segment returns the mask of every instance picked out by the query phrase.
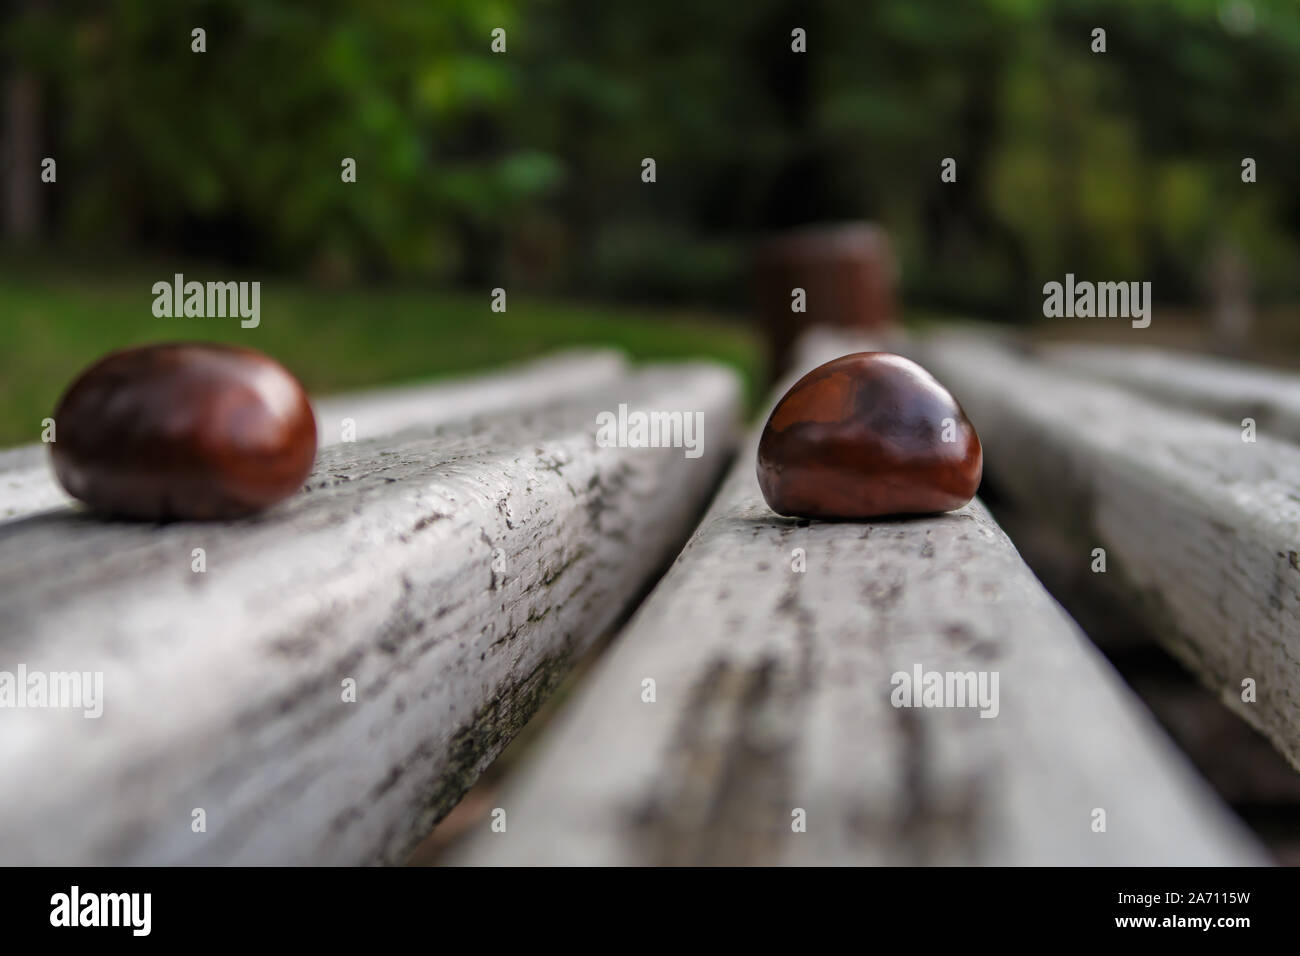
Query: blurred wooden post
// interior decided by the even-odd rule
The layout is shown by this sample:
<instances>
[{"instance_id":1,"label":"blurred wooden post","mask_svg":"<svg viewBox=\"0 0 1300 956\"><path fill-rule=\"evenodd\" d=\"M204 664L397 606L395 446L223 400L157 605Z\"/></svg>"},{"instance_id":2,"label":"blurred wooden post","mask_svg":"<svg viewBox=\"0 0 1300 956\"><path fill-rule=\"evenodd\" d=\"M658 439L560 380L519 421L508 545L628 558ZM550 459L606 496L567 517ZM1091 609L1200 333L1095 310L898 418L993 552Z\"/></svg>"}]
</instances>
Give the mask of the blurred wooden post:
<instances>
[{"instance_id":1,"label":"blurred wooden post","mask_svg":"<svg viewBox=\"0 0 1300 956\"><path fill-rule=\"evenodd\" d=\"M814 326L830 326L878 332L893 327L897 316L897 269L888 238L883 229L865 222L808 227L776 234L760 243L755 254L756 288L760 318L772 351L774 374L780 374L788 364L790 348L803 331ZM803 311L795 311L795 289L803 289Z\"/></svg>"},{"instance_id":2,"label":"blurred wooden post","mask_svg":"<svg viewBox=\"0 0 1300 956\"><path fill-rule=\"evenodd\" d=\"M1211 320L1213 340L1219 351L1242 356L1250 345L1253 320L1250 297L1248 264L1236 247L1227 243L1221 243L1214 253L1210 271L1210 290L1212 302Z\"/></svg>"},{"instance_id":3,"label":"blurred wooden post","mask_svg":"<svg viewBox=\"0 0 1300 956\"><path fill-rule=\"evenodd\" d=\"M13 239L28 239L34 237L40 230L41 206L38 191L40 187L40 90L36 78L28 72L18 72L7 78L5 89L4 146L0 164L5 173L4 234Z\"/></svg>"}]
</instances>

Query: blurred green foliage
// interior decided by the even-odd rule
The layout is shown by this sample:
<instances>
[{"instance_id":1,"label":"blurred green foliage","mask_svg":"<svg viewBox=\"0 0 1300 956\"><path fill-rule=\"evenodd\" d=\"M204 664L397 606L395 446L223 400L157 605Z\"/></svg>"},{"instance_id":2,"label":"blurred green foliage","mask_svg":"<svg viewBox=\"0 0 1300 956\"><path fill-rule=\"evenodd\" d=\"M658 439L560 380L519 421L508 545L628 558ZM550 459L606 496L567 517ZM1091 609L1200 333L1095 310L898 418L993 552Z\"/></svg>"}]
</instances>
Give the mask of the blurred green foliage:
<instances>
[{"instance_id":1,"label":"blurred green foliage","mask_svg":"<svg viewBox=\"0 0 1300 956\"><path fill-rule=\"evenodd\" d=\"M1005 314L1034 303L1044 280L1066 272L1153 279L1165 302L1197 298L1208 256L1226 244L1243 251L1266 298L1300 292L1300 162L1300 5L1291 0L823 0L702 3L697 0L455 0L388 2L253 0L185 3L118 0L20 7L0 46L5 69L33 71L43 84L50 154L59 156L61 180L47 229L55 241L208 256L335 279L398 275L666 300L747 304L747 243L758 232L808 222L869 216L889 226L901 252L909 302ZM941 184L938 164L947 155L958 159L958 182ZM340 183L340 160L357 158L358 183ZM1258 160L1259 183L1241 183L1242 157ZM190 29L206 28L208 53L190 52ZM657 159L658 183L639 181L644 156ZM807 30L808 54L791 53L792 28ZM1107 30L1107 53L1090 52L1091 30ZM494 28L507 30L507 53L489 49Z\"/></svg>"}]
</instances>

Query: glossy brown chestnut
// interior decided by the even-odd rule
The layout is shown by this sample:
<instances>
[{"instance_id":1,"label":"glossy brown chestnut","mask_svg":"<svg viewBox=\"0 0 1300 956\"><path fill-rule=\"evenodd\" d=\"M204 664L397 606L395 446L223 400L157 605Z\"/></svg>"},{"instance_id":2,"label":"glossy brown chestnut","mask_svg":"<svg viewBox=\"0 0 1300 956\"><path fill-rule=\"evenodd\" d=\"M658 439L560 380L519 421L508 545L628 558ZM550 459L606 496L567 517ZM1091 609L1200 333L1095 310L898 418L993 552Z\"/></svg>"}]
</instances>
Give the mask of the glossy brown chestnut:
<instances>
[{"instance_id":1,"label":"glossy brown chestnut","mask_svg":"<svg viewBox=\"0 0 1300 956\"><path fill-rule=\"evenodd\" d=\"M820 366L800 379L778 402L761 435L757 463L758 481L766 502L778 514L819 519L860 519L893 515L943 512L963 506L974 496L982 475L982 449L977 433L957 401L935 378L914 362L889 352L866 352L847 355Z\"/></svg>"},{"instance_id":2,"label":"glossy brown chestnut","mask_svg":"<svg viewBox=\"0 0 1300 956\"><path fill-rule=\"evenodd\" d=\"M146 520L235 518L263 509L295 493L310 472L316 453L316 425L304 389L288 371L264 354L245 348L205 344L159 344L112 353L81 374L62 397L55 412L56 440L50 445L55 473L67 492L102 513Z\"/></svg>"}]
</instances>

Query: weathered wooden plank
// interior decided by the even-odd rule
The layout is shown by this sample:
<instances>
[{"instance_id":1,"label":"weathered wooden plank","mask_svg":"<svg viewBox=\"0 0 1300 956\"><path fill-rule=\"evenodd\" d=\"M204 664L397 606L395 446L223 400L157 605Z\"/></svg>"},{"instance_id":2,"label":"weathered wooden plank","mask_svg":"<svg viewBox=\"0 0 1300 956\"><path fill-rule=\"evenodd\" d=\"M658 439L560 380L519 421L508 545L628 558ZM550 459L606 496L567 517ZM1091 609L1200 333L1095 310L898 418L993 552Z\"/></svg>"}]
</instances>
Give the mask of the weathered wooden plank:
<instances>
[{"instance_id":1,"label":"weathered wooden plank","mask_svg":"<svg viewBox=\"0 0 1300 956\"><path fill-rule=\"evenodd\" d=\"M945 336L924 345L923 355L957 391L985 441L987 475L1027 513L1056 527L1077 546L1079 561L1090 567L1094 548L1105 549L1107 583L1130 595L1136 609L1154 633L1234 711L1269 737L1294 766L1300 761L1300 448L1260 433L1254 442L1243 441L1243 428L1148 400L1139 394L1028 359L969 336ZM1243 680L1256 682L1257 701L1243 702Z\"/></svg>"},{"instance_id":2,"label":"weathered wooden plank","mask_svg":"<svg viewBox=\"0 0 1300 956\"><path fill-rule=\"evenodd\" d=\"M478 832L452 859L467 864L960 864L1146 864L1252 862L1262 858L1254 842L1215 799L1109 666L1041 586L979 502L947 515L897 521L826 523L778 518L762 502L754 472L754 436L692 540L552 729L494 802L505 812L505 832ZM998 715L985 720L977 710L893 707L894 674L924 671L998 674ZM800 363L804 368L863 344L826 337ZM1094 810L1105 810L1106 832L1093 832ZM806 832L793 832L799 810L806 812ZM655 700L647 703L645 681L654 681Z\"/></svg>"},{"instance_id":3,"label":"weathered wooden plank","mask_svg":"<svg viewBox=\"0 0 1300 956\"><path fill-rule=\"evenodd\" d=\"M44 444L22 446L0 451L0 522L37 511L68 504L73 500L63 491L54 478L50 464L48 450Z\"/></svg>"},{"instance_id":4,"label":"weathered wooden plank","mask_svg":"<svg viewBox=\"0 0 1300 956\"><path fill-rule=\"evenodd\" d=\"M325 448L305 491L260 518L229 524L178 523L161 526L105 522L68 510L29 516L0 526L0 670L103 672L103 714L95 720L64 710L0 709L0 863L343 863L399 861L490 761L564 672L564 665L606 630L684 540L713 486L736 430L740 391L734 374L711 364L650 367L564 400ZM597 443L597 415L622 403L646 410L688 410L704 414L703 455L689 459L680 448L606 448ZM206 833L191 832L192 812L206 812ZM195 547L206 552L206 573L192 571ZM356 703L343 702L343 681L356 682Z\"/></svg>"},{"instance_id":5,"label":"weathered wooden plank","mask_svg":"<svg viewBox=\"0 0 1300 956\"><path fill-rule=\"evenodd\" d=\"M388 434L413 426L426 427L470 416L560 401L603 383L614 381L625 373L628 365L620 353L612 350L574 350L519 364L501 371L476 376L345 394L313 400L321 448L341 441L345 419L351 419L357 440ZM0 451L0 523L40 511L62 507L73 502L53 477L45 445L31 445Z\"/></svg>"},{"instance_id":6,"label":"weathered wooden plank","mask_svg":"<svg viewBox=\"0 0 1300 956\"><path fill-rule=\"evenodd\" d=\"M325 397L313 400L322 448L339 442L345 419L354 421L357 439L390 435L412 426L423 427L491 413L533 408L583 394L600 385L614 382L628 373L628 362L617 350L582 349L557 353L489 373Z\"/></svg>"},{"instance_id":7,"label":"weathered wooden plank","mask_svg":"<svg viewBox=\"0 0 1300 956\"><path fill-rule=\"evenodd\" d=\"M1300 375L1256 365L1146 347L1128 347L1070 344L1041 347L1040 354L1050 361L1182 407L1200 410L1240 426L1243 419L1254 418L1258 432L1300 443Z\"/></svg>"}]
</instances>

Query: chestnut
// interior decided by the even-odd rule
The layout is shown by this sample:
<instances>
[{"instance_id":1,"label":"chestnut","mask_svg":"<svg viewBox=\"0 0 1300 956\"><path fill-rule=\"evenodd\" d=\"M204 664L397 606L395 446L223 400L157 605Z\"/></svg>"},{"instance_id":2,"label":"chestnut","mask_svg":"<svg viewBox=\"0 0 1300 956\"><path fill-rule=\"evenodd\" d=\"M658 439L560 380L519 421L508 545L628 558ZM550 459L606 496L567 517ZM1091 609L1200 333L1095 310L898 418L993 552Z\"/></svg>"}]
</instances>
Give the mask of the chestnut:
<instances>
[{"instance_id":1,"label":"chestnut","mask_svg":"<svg viewBox=\"0 0 1300 956\"><path fill-rule=\"evenodd\" d=\"M978 434L957 401L930 373L905 357L885 352L861 352L834 359L803 376L777 403L761 434L757 459L758 482L767 504L780 515L822 519L862 519L895 515L944 512L963 506L975 495L982 475L982 450Z\"/></svg>"},{"instance_id":2,"label":"chestnut","mask_svg":"<svg viewBox=\"0 0 1300 956\"><path fill-rule=\"evenodd\" d=\"M212 344L170 343L134 348L110 354L82 373L64 393L55 411L56 439L50 446L55 474L68 493L103 514L148 520L233 518L259 511L291 495L300 488L314 464L317 438L314 416L303 387L287 370L266 355L248 348Z\"/></svg>"}]
</instances>

